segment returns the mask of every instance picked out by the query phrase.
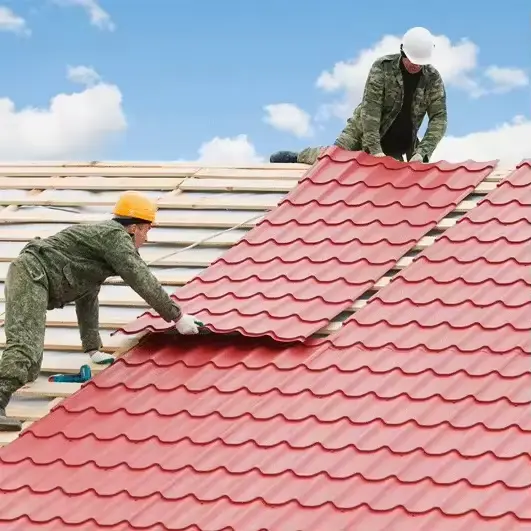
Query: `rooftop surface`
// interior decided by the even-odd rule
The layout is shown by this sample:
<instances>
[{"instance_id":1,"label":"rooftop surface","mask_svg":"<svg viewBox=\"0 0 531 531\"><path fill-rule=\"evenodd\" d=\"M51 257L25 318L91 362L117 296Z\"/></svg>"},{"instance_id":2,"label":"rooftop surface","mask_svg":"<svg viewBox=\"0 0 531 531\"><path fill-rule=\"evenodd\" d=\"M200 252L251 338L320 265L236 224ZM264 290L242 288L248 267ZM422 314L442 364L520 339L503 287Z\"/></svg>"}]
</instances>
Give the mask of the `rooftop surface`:
<instances>
[{"instance_id":1,"label":"rooftop surface","mask_svg":"<svg viewBox=\"0 0 531 531\"><path fill-rule=\"evenodd\" d=\"M402 217L421 229L412 236L390 232L391 225L376 217L364 219L404 247L357 299L358 284L346 282L341 301L349 315L304 319L293 305L284 312L314 326L298 336L310 337L305 343L281 343L270 337L214 334L191 338L152 333L70 398L56 404L52 413L34 424L0 452L0 529L18 529L281 530L367 529L382 530L521 530L531 527L531 482L529 442L531 307L529 300L531 165L525 163L509 176L497 168L464 173L452 192L453 172L442 185L440 171L417 175L416 209L444 189L449 213L415 225L416 216ZM259 258L267 241L273 241L281 255L306 243L310 259L312 231L305 232L305 225L331 219L329 206L315 205L313 219L297 217L298 190L271 214L273 221L284 208L292 240L278 230L271 239L252 236L275 225L267 220L247 237L257 245L241 242L227 256L244 245L258 281L250 286L258 288L268 264ZM360 160L336 162L327 158L305 176L301 189L316 181L346 191L357 172L366 172L359 180L383 202L383 197L414 197L411 167L403 180L412 184L384 194L375 184L385 170L367 171ZM218 330L224 313L212 311L224 296L215 297L216 284L204 283L199 304L210 309L207 321ZM227 291L243 316L243 281L235 276L237 261L226 260ZM158 328L158 317L148 314L119 328L135 334ZM263 331L282 331L278 306L265 306ZM312 270L306 271L318 281L317 297L325 301L331 290L318 291L325 280ZM256 321L243 319L240 332L252 336ZM362 204L353 204L350 221L360 224ZM337 268L339 278L348 278L349 269ZM336 233L335 249L348 239ZM351 171L341 172L336 166L350 164ZM176 295L200 282L203 274ZM328 252L329 261L345 255ZM299 224L304 235L295 243ZM336 151L327 156L337 159L344 155ZM477 196L489 195L477 206ZM65 384L44 384L56 389Z\"/></svg>"}]
</instances>

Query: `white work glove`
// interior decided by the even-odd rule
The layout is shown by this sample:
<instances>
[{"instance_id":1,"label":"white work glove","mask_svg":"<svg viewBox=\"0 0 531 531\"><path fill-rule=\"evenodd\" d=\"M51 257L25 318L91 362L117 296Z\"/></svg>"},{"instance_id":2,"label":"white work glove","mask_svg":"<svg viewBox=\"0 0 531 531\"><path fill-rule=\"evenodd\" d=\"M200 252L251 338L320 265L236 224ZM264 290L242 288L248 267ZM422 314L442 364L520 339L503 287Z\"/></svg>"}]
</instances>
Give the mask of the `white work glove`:
<instances>
[{"instance_id":1,"label":"white work glove","mask_svg":"<svg viewBox=\"0 0 531 531\"><path fill-rule=\"evenodd\" d=\"M387 156L384 154L386 153L380 152L376 153L372 156L377 157L383 157Z\"/></svg>"},{"instance_id":2,"label":"white work glove","mask_svg":"<svg viewBox=\"0 0 531 531\"><path fill-rule=\"evenodd\" d=\"M90 351L88 353L92 362L96 364L111 364L115 359L114 357L106 353L99 351Z\"/></svg>"},{"instance_id":3,"label":"white work glove","mask_svg":"<svg viewBox=\"0 0 531 531\"><path fill-rule=\"evenodd\" d=\"M421 164L424 160L424 159L423 155L416 153L418 154L414 154L410 160L410 162L421 162Z\"/></svg>"},{"instance_id":4,"label":"white work glove","mask_svg":"<svg viewBox=\"0 0 531 531\"><path fill-rule=\"evenodd\" d=\"M183 335L194 335L199 333L199 327L203 325L203 323L195 318L193 315L183 314L181 318L176 322L175 327L178 332Z\"/></svg>"}]
</instances>

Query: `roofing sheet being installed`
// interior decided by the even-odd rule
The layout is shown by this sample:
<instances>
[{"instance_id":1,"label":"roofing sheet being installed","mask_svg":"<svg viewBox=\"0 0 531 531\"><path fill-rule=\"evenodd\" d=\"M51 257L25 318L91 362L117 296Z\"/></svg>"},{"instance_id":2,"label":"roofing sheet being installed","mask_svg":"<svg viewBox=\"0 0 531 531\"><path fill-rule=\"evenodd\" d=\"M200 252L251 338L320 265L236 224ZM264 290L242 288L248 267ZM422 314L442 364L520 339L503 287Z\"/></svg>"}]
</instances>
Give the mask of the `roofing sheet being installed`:
<instances>
[{"instance_id":1,"label":"roofing sheet being installed","mask_svg":"<svg viewBox=\"0 0 531 531\"><path fill-rule=\"evenodd\" d=\"M390 158L378 159L361 152L351 152L336 147L326 150L317 164L311 168L296 188L248 234L189 283L175 292L175 297L187 313L192 313L202 319L210 330L223 333L239 332L247 336L269 336L278 341L305 340L350 306L361 295L368 290L432 229L493 170L496 162L452 164L446 162L429 164L404 164ZM149 311L120 330L133 335L146 330L159 331L170 329L171 324Z\"/></svg>"},{"instance_id":2,"label":"roofing sheet being installed","mask_svg":"<svg viewBox=\"0 0 531 531\"><path fill-rule=\"evenodd\" d=\"M341 332L315 345L283 346L265 338L218 336L172 338L165 334L153 335L28 429L15 442L0 451L0 529L51 529L166 530L290 530L321 531L325 529L416 531L522 531L531 527L530 405L531 399L529 326L531 165L525 164L397 277L351 319Z\"/></svg>"}]
</instances>

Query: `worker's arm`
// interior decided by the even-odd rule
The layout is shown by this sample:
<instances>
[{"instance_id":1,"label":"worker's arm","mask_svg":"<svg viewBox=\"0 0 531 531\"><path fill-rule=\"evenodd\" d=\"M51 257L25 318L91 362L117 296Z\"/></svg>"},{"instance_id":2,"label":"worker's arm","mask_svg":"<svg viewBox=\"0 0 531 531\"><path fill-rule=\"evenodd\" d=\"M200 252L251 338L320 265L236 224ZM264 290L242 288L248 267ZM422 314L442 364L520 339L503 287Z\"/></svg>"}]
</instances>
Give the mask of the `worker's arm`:
<instances>
[{"instance_id":1,"label":"worker's arm","mask_svg":"<svg viewBox=\"0 0 531 531\"><path fill-rule=\"evenodd\" d=\"M346 150L352 150L352 146L354 145L353 140L353 127L352 125L355 118L351 117L347 121L345 128L341 132L337 138L334 144L339 147Z\"/></svg>"},{"instance_id":2,"label":"worker's arm","mask_svg":"<svg viewBox=\"0 0 531 531\"><path fill-rule=\"evenodd\" d=\"M425 161L429 160L437 146L444 136L447 128L447 115L446 94L444 84L442 79L438 72L433 74L434 80L431 84L428 94L427 93L429 103L427 111L429 120L428 126L425 134L414 153L422 155Z\"/></svg>"},{"instance_id":3,"label":"worker's arm","mask_svg":"<svg viewBox=\"0 0 531 531\"><path fill-rule=\"evenodd\" d=\"M84 352L98 351L102 345L101 338L99 332L99 305L98 298L100 287L88 293L75 301L76 314L79 327L81 341Z\"/></svg>"},{"instance_id":4,"label":"worker's arm","mask_svg":"<svg viewBox=\"0 0 531 531\"><path fill-rule=\"evenodd\" d=\"M176 321L180 319L182 315L181 309L169 296L138 253L129 234L120 228L110 233L108 242L102 242L106 249L105 259L118 275L160 315L167 322Z\"/></svg>"},{"instance_id":5,"label":"worker's arm","mask_svg":"<svg viewBox=\"0 0 531 531\"><path fill-rule=\"evenodd\" d=\"M380 126L384 92L384 73L382 65L380 61L376 61L372 66L369 72L365 86L361 106L361 120L363 132L363 143L372 155L382 152L380 133ZM345 128L336 141L336 145L345 149L350 149L354 143L353 130L354 117L350 117Z\"/></svg>"},{"instance_id":6,"label":"worker's arm","mask_svg":"<svg viewBox=\"0 0 531 531\"><path fill-rule=\"evenodd\" d=\"M384 84L384 74L380 62L373 64L368 76L365 87L362 103L361 116L362 126L364 137L364 144L368 147L371 154L374 154L382 152L380 141L380 121L383 102ZM353 151L356 147L355 122L354 111L353 115L348 119L345 127L339 135L333 144L345 150ZM301 163L312 164L317 160L322 150L327 148L322 146L307 148L301 151L298 156L297 162Z\"/></svg>"},{"instance_id":7,"label":"worker's arm","mask_svg":"<svg viewBox=\"0 0 531 531\"><path fill-rule=\"evenodd\" d=\"M322 151L326 149L325 145L320 147L309 147L304 149L298 153L297 160L298 163L307 164L313 165L317 160Z\"/></svg>"},{"instance_id":8,"label":"worker's arm","mask_svg":"<svg viewBox=\"0 0 531 531\"><path fill-rule=\"evenodd\" d=\"M381 63L375 62L369 72L364 91L362 103L361 117L364 140L364 144L368 147L371 154L382 153L380 141L380 121L383 102L384 86L384 75ZM339 135L333 144L345 150L353 151L356 147L354 111L352 116L348 119L345 127ZM314 164L321 152L326 146L307 148L301 151L298 156L297 162L309 164Z\"/></svg>"}]
</instances>

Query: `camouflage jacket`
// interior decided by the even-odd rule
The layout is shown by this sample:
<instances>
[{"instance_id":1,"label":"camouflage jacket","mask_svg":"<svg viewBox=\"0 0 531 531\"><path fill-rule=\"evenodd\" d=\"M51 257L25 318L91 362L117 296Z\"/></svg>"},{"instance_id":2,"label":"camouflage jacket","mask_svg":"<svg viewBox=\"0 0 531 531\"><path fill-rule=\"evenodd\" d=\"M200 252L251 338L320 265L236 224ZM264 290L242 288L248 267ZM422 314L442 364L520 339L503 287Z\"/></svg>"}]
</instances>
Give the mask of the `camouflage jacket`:
<instances>
[{"instance_id":1,"label":"camouflage jacket","mask_svg":"<svg viewBox=\"0 0 531 531\"><path fill-rule=\"evenodd\" d=\"M101 339L99 333L99 310L98 297L101 286L108 277L119 276L168 322L178 320L181 315L181 310L165 291L140 256L134 245L132 238L120 223L111 220L95 224L83 224L71 226L48 238L35 238L24 247L21 253L32 256L40 262L46 272L48 283L49 298L48 309L60 308L71 302L75 302L76 311L82 343L85 352L101 348Z\"/></svg>"},{"instance_id":2,"label":"camouflage jacket","mask_svg":"<svg viewBox=\"0 0 531 531\"><path fill-rule=\"evenodd\" d=\"M400 68L401 54L383 56L374 62L368 75L362 100L348 120L345 127L335 142L336 146L353 151L365 151L374 154L382 151L380 141L400 112L403 99L403 80ZM412 110L413 138L413 151L407 154L408 161L414 153L422 154L426 163L446 132L447 124L446 94L443 81L438 71L431 65L422 66L422 75L413 97ZM307 148L299 153L298 162L312 164L316 161L322 147ZM417 135L426 113L428 114L429 122L425 135L419 144Z\"/></svg>"}]
</instances>

